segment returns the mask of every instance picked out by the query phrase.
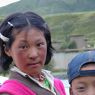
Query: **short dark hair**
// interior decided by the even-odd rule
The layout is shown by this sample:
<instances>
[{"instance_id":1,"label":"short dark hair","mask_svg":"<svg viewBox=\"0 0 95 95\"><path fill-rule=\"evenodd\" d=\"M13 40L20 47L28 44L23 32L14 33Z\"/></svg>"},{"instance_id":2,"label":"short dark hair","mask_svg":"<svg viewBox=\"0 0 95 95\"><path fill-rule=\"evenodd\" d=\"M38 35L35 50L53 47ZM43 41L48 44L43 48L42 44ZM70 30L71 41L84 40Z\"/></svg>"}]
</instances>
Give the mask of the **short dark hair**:
<instances>
[{"instance_id":1,"label":"short dark hair","mask_svg":"<svg viewBox=\"0 0 95 95\"><path fill-rule=\"evenodd\" d=\"M21 31L21 30L30 25L32 27L33 27L37 28L43 32L47 43L47 52L45 65L48 64L51 59L53 52L53 48L51 42L51 36L49 28L47 24L43 18L37 14L33 12L27 12L23 13L16 13L12 14L6 18L0 26L0 33L4 36L10 39L6 42L1 39L0 40L0 47L1 57L0 59L1 65L4 70L8 70L10 65L12 62L13 61L11 57L7 56L4 51L4 46L6 46L6 48L10 48L15 38L13 34L14 33L13 31L14 29L19 30L20 33ZM8 22L12 24L13 25L8 24Z\"/></svg>"}]
</instances>

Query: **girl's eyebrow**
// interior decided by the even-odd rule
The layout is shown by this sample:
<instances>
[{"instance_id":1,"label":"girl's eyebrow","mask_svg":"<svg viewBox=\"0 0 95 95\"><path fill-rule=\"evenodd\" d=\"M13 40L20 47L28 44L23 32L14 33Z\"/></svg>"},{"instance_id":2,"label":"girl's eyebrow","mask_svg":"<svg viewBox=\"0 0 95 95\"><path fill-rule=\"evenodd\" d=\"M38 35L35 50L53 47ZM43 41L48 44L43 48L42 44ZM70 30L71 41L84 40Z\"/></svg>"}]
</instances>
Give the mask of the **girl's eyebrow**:
<instances>
[{"instance_id":1,"label":"girl's eyebrow","mask_svg":"<svg viewBox=\"0 0 95 95\"><path fill-rule=\"evenodd\" d=\"M36 41L38 42L42 41L45 42L41 39L37 39Z\"/></svg>"},{"instance_id":2,"label":"girl's eyebrow","mask_svg":"<svg viewBox=\"0 0 95 95\"><path fill-rule=\"evenodd\" d=\"M22 43L25 43L29 41L23 39L19 41Z\"/></svg>"}]
</instances>

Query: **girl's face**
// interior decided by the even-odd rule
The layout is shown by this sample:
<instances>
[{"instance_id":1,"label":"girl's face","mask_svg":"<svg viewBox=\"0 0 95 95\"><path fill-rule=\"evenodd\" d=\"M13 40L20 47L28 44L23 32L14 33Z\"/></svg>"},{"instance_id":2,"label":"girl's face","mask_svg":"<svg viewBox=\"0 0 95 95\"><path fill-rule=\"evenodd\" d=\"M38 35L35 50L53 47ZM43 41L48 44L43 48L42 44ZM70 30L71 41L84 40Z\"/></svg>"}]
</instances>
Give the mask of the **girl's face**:
<instances>
[{"instance_id":1,"label":"girl's face","mask_svg":"<svg viewBox=\"0 0 95 95\"><path fill-rule=\"evenodd\" d=\"M95 95L95 76L87 76L83 77L79 77L73 80L71 84L70 93L70 95ZM81 68L81 70L95 70L95 64L91 65L93 64L90 64L86 66Z\"/></svg>"},{"instance_id":2,"label":"girl's face","mask_svg":"<svg viewBox=\"0 0 95 95\"><path fill-rule=\"evenodd\" d=\"M45 63L47 52L47 45L44 35L42 31L36 28L31 28L31 29L27 31L23 31L19 33L15 36L15 39L11 47L6 53L13 58L13 62L22 72L27 73L27 74L33 76L34 74L34 76L39 74L41 73L41 69L42 69Z\"/></svg>"}]
</instances>

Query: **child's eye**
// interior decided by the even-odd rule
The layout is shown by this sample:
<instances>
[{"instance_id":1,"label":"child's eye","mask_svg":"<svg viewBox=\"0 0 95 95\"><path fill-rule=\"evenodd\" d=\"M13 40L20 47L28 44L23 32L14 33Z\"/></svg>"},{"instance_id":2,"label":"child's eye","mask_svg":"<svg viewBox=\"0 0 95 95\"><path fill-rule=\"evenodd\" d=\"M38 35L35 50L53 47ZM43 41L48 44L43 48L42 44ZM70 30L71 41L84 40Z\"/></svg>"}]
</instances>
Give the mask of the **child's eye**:
<instances>
[{"instance_id":1,"label":"child's eye","mask_svg":"<svg viewBox=\"0 0 95 95\"><path fill-rule=\"evenodd\" d=\"M86 88L84 87L79 87L77 88L78 92L84 92Z\"/></svg>"}]
</instances>

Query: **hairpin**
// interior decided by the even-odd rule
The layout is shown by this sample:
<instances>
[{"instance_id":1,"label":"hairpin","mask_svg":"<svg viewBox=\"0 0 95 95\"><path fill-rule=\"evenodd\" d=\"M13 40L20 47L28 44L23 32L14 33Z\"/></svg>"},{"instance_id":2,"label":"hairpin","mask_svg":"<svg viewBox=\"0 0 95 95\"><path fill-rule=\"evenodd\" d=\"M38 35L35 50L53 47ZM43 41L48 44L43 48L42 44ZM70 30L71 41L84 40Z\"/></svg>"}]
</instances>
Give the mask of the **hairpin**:
<instances>
[{"instance_id":1,"label":"hairpin","mask_svg":"<svg viewBox=\"0 0 95 95\"><path fill-rule=\"evenodd\" d=\"M13 24L10 22L8 22L9 25L13 27Z\"/></svg>"},{"instance_id":2,"label":"hairpin","mask_svg":"<svg viewBox=\"0 0 95 95\"><path fill-rule=\"evenodd\" d=\"M5 42L6 42L10 39L4 36L0 33L0 38Z\"/></svg>"},{"instance_id":3,"label":"hairpin","mask_svg":"<svg viewBox=\"0 0 95 95\"><path fill-rule=\"evenodd\" d=\"M47 27L47 23L44 23L43 26L45 29Z\"/></svg>"}]
</instances>

